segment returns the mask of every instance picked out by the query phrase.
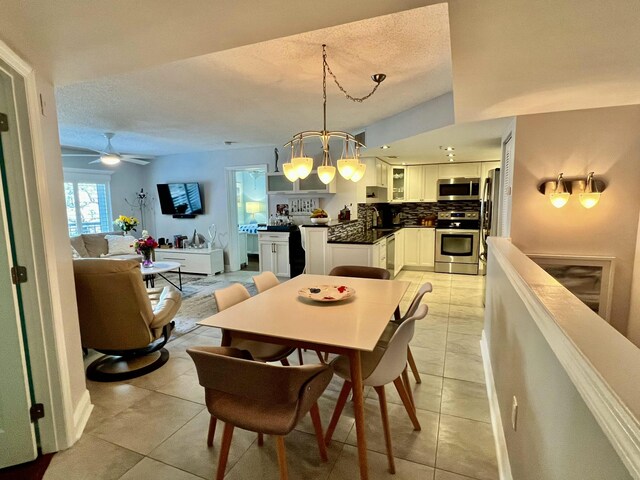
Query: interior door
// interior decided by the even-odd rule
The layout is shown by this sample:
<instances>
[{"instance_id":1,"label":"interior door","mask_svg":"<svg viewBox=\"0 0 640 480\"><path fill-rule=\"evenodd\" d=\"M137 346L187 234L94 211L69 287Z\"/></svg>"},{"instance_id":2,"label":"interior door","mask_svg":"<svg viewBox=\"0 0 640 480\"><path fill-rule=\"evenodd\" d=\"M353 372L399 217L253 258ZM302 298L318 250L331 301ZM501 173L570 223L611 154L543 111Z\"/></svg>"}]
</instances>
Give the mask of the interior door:
<instances>
[{"instance_id":1,"label":"interior door","mask_svg":"<svg viewBox=\"0 0 640 480\"><path fill-rule=\"evenodd\" d=\"M15 265L14 246L12 232L9 199L6 187L5 158L0 140L0 318L3 332L0 336L0 405L0 468L27 462L36 458L37 450L35 430L30 418L31 399L26 357L24 347L22 310L19 286L13 285L10 268ZM0 112L8 110L7 99L3 96L0 87ZM0 84L8 80L0 71ZM0 133L0 138L4 139L7 133Z\"/></svg>"}]
</instances>

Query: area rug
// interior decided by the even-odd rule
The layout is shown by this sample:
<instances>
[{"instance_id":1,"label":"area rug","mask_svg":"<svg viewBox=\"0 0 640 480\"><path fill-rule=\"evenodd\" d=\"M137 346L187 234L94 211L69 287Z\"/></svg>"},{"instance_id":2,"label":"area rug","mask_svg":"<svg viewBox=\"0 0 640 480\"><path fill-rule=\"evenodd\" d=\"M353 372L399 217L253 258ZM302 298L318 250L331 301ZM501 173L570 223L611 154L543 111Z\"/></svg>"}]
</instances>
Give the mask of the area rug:
<instances>
[{"instance_id":1,"label":"area rug","mask_svg":"<svg viewBox=\"0 0 640 480\"><path fill-rule=\"evenodd\" d=\"M252 282L248 283L238 282L229 282L219 277L209 276L205 277L193 275L183 274L182 306L174 319L175 323L175 328L172 334L172 338L181 336L192 331L198 327L197 322L217 313L217 308L213 293L215 291L229 286L234 283L240 283L246 288L253 297L257 292L255 286ZM164 280L159 277L155 283L156 287L162 287L169 284ZM177 279L173 274L169 279L177 283Z\"/></svg>"}]
</instances>

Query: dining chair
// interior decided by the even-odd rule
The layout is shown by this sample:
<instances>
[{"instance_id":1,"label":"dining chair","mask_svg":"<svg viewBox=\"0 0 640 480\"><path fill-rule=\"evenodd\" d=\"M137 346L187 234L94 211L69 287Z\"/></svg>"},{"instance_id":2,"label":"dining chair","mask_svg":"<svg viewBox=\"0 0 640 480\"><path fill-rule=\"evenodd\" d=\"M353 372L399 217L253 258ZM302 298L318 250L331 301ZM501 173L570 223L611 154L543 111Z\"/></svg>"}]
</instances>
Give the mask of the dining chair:
<instances>
[{"instance_id":1,"label":"dining chair","mask_svg":"<svg viewBox=\"0 0 640 480\"><path fill-rule=\"evenodd\" d=\"M200 383L205 389L205 404L212 418L218 418L225 423L216 476L216 480L223 480L234 429L236 427L259 433L259 446L263 434L276 436L278 460L281 480L288 479L284 436L292 431L304 415L310 413L322 461L327 461L327 454L317 401L331 380L334 371L330 365L322 364L284 367L252 361L250 353L235 348L203 346L187 348L187 352L194 361Z\"/></svg>"},{"instance_id":2,"label":"dining chair","mask_svg":"<svg viewBox=\"0 0 640 480\"><path fill-rule=\"evenodd\" d=\"M344 265L340 266L337 266L332 269L329 274L331 276L338 276L360 278L364 278L385 280L389 280L391 279L389 271L385 269L377 267L360 266L350 265ZM400 320L399 307L394 314L396 318ZM329 353L325 353L324 361L327 362L329 357Z\"/></svg>"},{"instance_id":3,"label":"dining chair","mask_svg":"<svg viewBox=\"0 0 640 480\"><path fill-rule=\"evenodd\" d=\"M254 359L266 362L280 361L285 366L289 365L287 358L296 348L292 347L244 339L234 339L231 332L231 340L229 346L243 350L249 351ZM244 286L238 283L236 283L225 288L214 291L214 295L218 309L218 311L222 311L250 298L250 294Z\"/></svg>"},{"instance_id":4,"label":"dining chair","mask_svg":"<svg viewBox=\"0 0 640 480\"><path fill-rule=\"evenodd\" d=\"M420 288L414 297L403 318L391 320L383 333L379 342L386 343L390 340L398 326L404 322L407 319L413 316L417 310L425 294L432 292L433 288L431 282L425 282ZM421 378L409 345L407 351L408 364L414 376L416 383L421 383ZM412 396L408 381L408 376L405 372L405 378L404 379L411 398Z\"/></svg>"},{"instance_id":5,"label":"dining chair","mask_svg":"<svg viewBox=\"0 0 640 480\"><path fill-rule=\"evenodd\" d=\"M278 285L280 283L276 275L269 271L266 271L256 276L252 277L258 293L260 293ZM299 364L302 365L304 364L302 349L298 348L298 354ZM320 352L316 351L317 356L321 362L325 362L324 361Z\"/></svg>"},{"instance_id":6,"label":"dining chair","mask_svg":"<svg viewBox=\"0 0 640 480\"><path fill-rule=\"evenodd\" d=\"M385 390L384 385L393 382L407 412L415 430L420 431L421 427L416 414L416 410L410 399L403 383L402 376L407 367L407 346L414 334L415 322L425 317L428 311L427 305L420 305L411 317L406 318L398 327L386 346L377 345L372 352L361 352L363 385L373 387L378 395L390 473L395 473L395 467L389 423ZM330 443L334 432L352 387L348 357L339 356L331 363L336 374L345 380L342 388L333 414L326 433L325 442L328 447Z\"/></svg>"}]
</instances>

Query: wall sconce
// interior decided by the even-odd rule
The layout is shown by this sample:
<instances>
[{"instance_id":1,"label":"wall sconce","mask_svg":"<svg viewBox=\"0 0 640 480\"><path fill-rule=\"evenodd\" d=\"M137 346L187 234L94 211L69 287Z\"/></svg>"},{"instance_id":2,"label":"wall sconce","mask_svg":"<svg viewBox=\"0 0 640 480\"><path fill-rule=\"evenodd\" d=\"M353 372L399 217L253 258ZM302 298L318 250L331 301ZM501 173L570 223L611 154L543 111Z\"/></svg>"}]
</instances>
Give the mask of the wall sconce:
<instances>
[{"instance_id":1,"label":"wall sconce","mask_svg":"<svg viewBox=\"0 0 640 480\"><path fill-rule=\"evenodd\" d=\"M594 172L590 172L584 181L581 177L564 178L563 173L559 174L556 180L545 179L539 184L538 188L539 192L548 197L553 206L557 208L562 208L568 201L571 195L575 193L579 193L579 200L582 206L589 209L596 205L599 201L601 193L605 190L606 184L602 181L594 178Z\"/></svg>"}]
</instances>

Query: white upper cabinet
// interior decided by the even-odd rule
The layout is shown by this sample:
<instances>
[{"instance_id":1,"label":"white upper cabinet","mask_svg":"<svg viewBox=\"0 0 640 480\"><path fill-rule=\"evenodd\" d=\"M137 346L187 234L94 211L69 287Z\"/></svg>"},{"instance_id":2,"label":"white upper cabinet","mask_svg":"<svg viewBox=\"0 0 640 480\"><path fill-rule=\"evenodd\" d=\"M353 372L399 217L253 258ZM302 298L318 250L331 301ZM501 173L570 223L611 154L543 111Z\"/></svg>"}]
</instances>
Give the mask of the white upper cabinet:
<instances>
[{"instance_id":1,"label":"white upper cabinet","mask_svg":"<svg viewBox=\"0 0 640 480\"><path fill-rule=\"evenodd\" d=\"M418 166L410 166L406 167L406 201L419 202L435 202L437 198L438 165L422 165Z\"/></svg>"},{"instance_id":2,"label":"white upper cabinet","mask_svg":"<svg viewBox=\"0 0 640 480\"><path fill-rule=\"evenodd\" d=\"M405 166L390 166L390 176L389 183L391 191L390 194L390 201L399 202L405 201L405 199L409 197L406 196L406 183Z\"/></svg>"},{"instance_id":3,"label":"white upper cabinet","mask_svg":"<svg viewBox=\"0 0 640 480\"><path fill-rule=\"evenodd\" d=\"M316 170L314 170L304 179L299 179L294 182L289 181L284 174L278 173L271 173L267 175L267 192L270 194L313 194L336 193L336 178L327 185L320 181Z\"/></svg>"},{"instance_id":4,"label":"white upper cabinet","mask_svg":"<svg viewBox=\"0 0 640 480\"><path fill-rule=\"evenodd\" d=\"M480 177L481 171L481 165L480 161L475 163L458 163L438 164L438 178L443 179L465 177Z\"/></svg>"}]
</instances>

